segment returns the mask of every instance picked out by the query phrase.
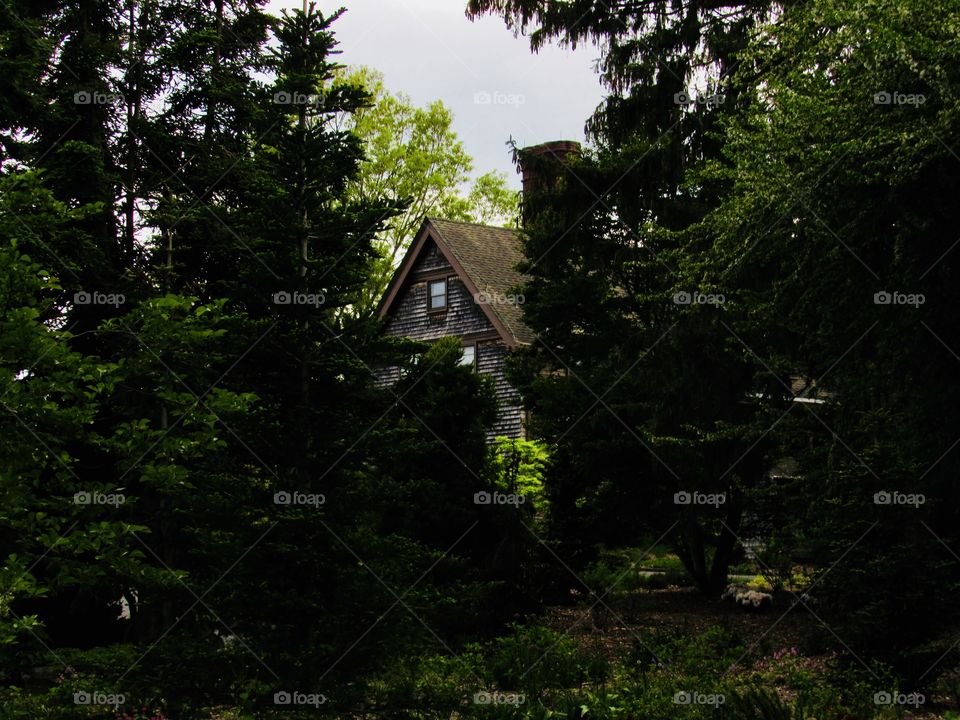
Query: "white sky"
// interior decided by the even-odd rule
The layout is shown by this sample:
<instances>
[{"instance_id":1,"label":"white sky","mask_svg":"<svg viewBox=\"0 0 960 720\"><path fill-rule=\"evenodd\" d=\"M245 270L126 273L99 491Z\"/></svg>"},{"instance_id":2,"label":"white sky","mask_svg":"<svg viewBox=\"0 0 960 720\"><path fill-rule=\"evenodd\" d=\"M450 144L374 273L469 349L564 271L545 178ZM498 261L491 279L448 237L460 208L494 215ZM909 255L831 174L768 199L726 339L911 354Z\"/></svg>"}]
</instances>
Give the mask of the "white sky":
<instances>
[{"instance_id":1,"label":"white sky","mask_svg":"<svg viewBox=\"0 0 960 720\"><path fill-rule=\"evenodd\" d=\"M326 13L345 5L348 10L334 26L343 63L368 65L382 72L390 92L405 92L418 106L440 99L455 113L455 131L474 160L477 175L494 169L506 172L512 187L520 186L506 143L511 136L523 147L557 139L583 140L583 124L602 99L602 88L592 67L599 51L591 46L569 51L551 45L532 55L527 37L514 37L500 18L489 16L470 22L464 15L465 0L317 0L318 8ZM302 0L270 0L268 8L277 15L282 8L302 7Z\"/></svg>"}]
</instances>

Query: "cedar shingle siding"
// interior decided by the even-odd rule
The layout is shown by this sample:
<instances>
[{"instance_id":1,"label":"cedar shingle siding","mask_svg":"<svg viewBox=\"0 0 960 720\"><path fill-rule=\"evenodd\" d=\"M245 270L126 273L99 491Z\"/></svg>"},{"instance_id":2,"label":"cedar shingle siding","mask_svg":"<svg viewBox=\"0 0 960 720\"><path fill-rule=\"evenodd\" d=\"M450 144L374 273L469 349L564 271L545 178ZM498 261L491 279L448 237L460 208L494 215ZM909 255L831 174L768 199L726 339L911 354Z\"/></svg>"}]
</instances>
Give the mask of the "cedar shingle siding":
<instances>
[{"instance_id":1,"label":"cedar shingle siding","mask_svg":"<svg viewBox=\"0 0 960 720\"><path fill-rule=\"evenodd\" d=\"M518 233L510 230L439 220L427 219L391 283L380 309L380 315L385 321L385 334L430 342L445 337L453 336L477 345L477 372L492 379L499 405L498 419L488 432L489 441L497 436L524 437L519 394L505 379L503 364L511 348L530 342L534 336L523 324L520 306L500 303L480 305L475 300L474 293L508 295L523 279L514 267L521 258ZM429 312L427 306L427 282L444 277L443 270L448 270L447 308L441 312ZM398 378L396 369L385 369L378 375L385 380Z\"/></svg>"},{"instance_id":2,"label":"cedar shingle siding","mask_svg":"<svg viewBox=\"0 0 960 720\"><path fill-rule=\"evenodd\" d=\"M504 436L512 438L524 437L519 393L505 379L503 363L508 351L501 341L478 343L477 369L479 373L489 375L493 381L500 406L498 418L495 424L488 432L488 438L492 439L498 436Z\"/></svg>"},{"instance_id":3,"label":"cedar shingle siding","mask_svg":"<svg viewBox=\"0 0 960 720\"><path fill-rule=\"evenodd\" d=\"M429 254L416 263L411 274L411 280L395 303L384 331L387 335L408 337L413 339L428 341L450 336L462 336L475 332L484 331L495 332L494 327L446 261L440 255L438 262L435 244L433 254ZM434 270L444 267L450 269L447 296L447 308L445 312L432 313L427 310L427 280L417 281L416 274L425 270Z\"/></svg>"},{"instance_id":4,"label":"cedar shingle siding","mask_svg":"<svg viewBox=\"0 0 960 720\"><path fill-rule=\"evenodd\" d=\"M428 245L421 254L414 269L417 271L422 271L443 268L451 268L450 264L440 252L434 243L428 243Z\"/></svg>"}]
</instances>

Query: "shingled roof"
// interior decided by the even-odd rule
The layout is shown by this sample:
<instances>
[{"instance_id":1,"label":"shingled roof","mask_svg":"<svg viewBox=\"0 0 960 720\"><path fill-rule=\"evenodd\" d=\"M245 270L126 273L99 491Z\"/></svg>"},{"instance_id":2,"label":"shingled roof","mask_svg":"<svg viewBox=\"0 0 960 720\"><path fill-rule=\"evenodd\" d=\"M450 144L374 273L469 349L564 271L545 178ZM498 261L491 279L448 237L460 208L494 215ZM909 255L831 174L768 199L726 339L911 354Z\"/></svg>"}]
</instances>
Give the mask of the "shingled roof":
<instances>
[{"instance_id":1,"label":"shingled roof","mask_svg":"<svg viewBox=\"0 0 960 720\"><path fill-rule=\"evenodd\" d=\"M429 222L437 229L441 239L453 253L480 292L507 296L523 283L524 279L516 267L523 259L518 231L504 228L457 222L436 218L428 218ZM493 302L490 307L517 342L527 344L533 342L535 336L523 322L520 304L509 302Z\"/></svg>"},{"instance_id":2,"label":"shingled roof","mask_svg":"<svg viewBox=\"0 0 960 720\"><path fill-rule=\"evenodd\" d=\"M380 308L380 316L385 315L429 237L433 238L441 252L445 255L472 293L484 293L490 296L507 296L523 283L523 275L515 269L522 258L519 231L504 228L452 221L436 218L426 218L411 247L390 284ZM487 302L480 305L509 345L530 344L535 338L533 332L524 324L520 304L512 302Z\"/></svg>"}]
</instances>

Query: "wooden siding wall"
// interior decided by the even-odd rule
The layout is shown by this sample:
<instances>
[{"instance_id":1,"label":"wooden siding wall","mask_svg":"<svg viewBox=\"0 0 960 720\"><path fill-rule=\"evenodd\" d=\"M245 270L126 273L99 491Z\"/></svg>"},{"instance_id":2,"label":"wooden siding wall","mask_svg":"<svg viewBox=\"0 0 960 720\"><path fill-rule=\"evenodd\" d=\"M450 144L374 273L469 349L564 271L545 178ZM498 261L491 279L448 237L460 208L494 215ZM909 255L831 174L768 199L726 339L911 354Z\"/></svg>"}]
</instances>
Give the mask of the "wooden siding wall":
<instances>
[{"instance_id":1,"label":"wooden siding wall","mask_svg":"<svg viewBox=\"0 0 960 720\"><path fill-rule=\"evenodd\" d=\"M498 419L488 431L488 440L501 436L519 438L524 436L519 394L507 381L504 372L504 362L508 351L501 341L490 341L477 343L477 369L479 373L490 376L493 381L499 405Z\"/></svg>"},{"instance_id":2,"label":"wooden siding wall","mask_svg":"<svg viewBox=\"0 0 960 720\"><path fill-rule=\"evenodd\" d=\"M494 331L494 327L435 246L431 244L412 271L409 283L395 303L393 311L385 330L388 335L428 341L450 336L462 337L469 334L487 331ZM427 281L416 281L417 272L437 270L442 268L451 268L448 284L447 311L438 313L430 313L427 309Z\"/></svg>"},{"instance_id":3,"label":"wooden siding wall","mask_svg":"<svg viewBox=\"0 0 960 720\"><path fill-rule=\"evenodd\" d=\"M408 283L394 303L392 313L384 331L387 335L429 341L451 336L462 338L495 333L495 328L434 244L430 243L423 251L421 258L412 270ZM480 340L477 344L477 371L492 378L500 406L498 420L488 432L489 441L498 436L521 437L523 433L518 392L505 380L503 363L508 351L501 340ZM449 268L447 303L447 311L433 314L427 310L427 282L416 278L417 273L435 271ZM397 368L384 368L377 373L381 385L395 382L399 376Z\"/></svg>"},{"instance_id":4,"label":"wooden siding wall","mask_svg":"<svg viewBox=\"0 0 960 720\"><path fill-rule=\"evenodd\" d=\"M415 272L430 270L441 268L451 268L450 264L432 241L428 241L428 246L423 249L421 256L417 264L411 271Z\"/></svg>"}]
</instances>

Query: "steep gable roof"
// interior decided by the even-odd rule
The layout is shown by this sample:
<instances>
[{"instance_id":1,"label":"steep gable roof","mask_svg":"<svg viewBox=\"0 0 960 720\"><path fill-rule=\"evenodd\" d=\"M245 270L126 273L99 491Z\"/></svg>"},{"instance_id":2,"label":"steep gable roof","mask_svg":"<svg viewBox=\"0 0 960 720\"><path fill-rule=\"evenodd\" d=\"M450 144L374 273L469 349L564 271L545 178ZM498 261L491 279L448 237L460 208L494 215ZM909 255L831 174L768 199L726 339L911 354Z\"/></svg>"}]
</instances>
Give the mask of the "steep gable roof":
<instances>
[{"instance_id":1,"label":"steep gable roof","mask_svg":"<svg viewBox=\"0 0 960 720\"><path fill-rule=\"evenodd\" d=\"M518 231L502 228L431 218L427 218L394 276L381 303L378 313L380 317L386 316L428 240L432 239L473 296L483 293L501 300L523 281L523 275L516 270L516 265L523 259ZM516 302L479 302L480 307L497 329L505 343L510 346L533 343L535 336L523 322L521 308Z\"/></svg>"}]
</instances>

